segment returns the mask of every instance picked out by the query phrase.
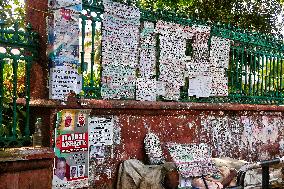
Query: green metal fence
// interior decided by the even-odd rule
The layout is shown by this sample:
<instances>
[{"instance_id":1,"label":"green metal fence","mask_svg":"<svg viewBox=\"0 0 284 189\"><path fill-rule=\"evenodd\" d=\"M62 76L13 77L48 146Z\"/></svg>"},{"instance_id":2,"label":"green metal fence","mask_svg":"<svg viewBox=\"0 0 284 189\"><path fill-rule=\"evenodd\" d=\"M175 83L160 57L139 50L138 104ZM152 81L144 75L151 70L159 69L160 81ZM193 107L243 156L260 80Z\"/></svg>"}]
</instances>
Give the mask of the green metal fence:
<instances>
[{"instance_id":1,"label":"green metal fence","mask_svg":"<svg viewBox=\"0 0 284 189\"><path fill-rule=\"evenodd\" d=\"M230 60L228 73L229 85L229 100L235 102L257 104L283 104L284 100L283 95L283 56L284 48L283 39L281 36L251 32L234 27L216 25L212 28L211 35L226 38L231 40Z\"/></svg>"},{"instance_id":2,"label":"green metal fence","mask_svg":"<svg viewBox=\"0 0 284 189\"><path fill-rule=\"evenodd\" d=\"M20 29L17 23L10 27L6 27L5 23L0 20L0 147L12 147L29 145L31 141L30 132L30 104L29 106L30 98L30 74L31 66L37 52L37 34L31 31L31 28L28 24L26 30ZM17 104L17 98L25 98L26 102L26 106L21 106Z\"/></svg>"},{"instance_id":3,"label":"green metal fence","mask_svg":"<svg viewBox=\"0 0 284 189\"><path fill-rule=\"evenodd\" d=\"M101 86L100 80L101 76L101 25L103 10L102 3L100 2L95 4L84 1L84 14L81 15L82 30L81 31L81 43L80 47L81 51L80 55L81 63L81 69L83 76L82 86L84 92L84 96L90 98L101 98L100 92ZM95 12L95 16L93 15Z\"/></svg>"},{"instance_id":4,"label":"green metal fence","mask_svg":"<svg viewBox=\"0 0 284 189\"><path fill-rule=\"evenodd\" d=\"M238 103L261 104L284 104L284 84L283 77L284 71L283 64L283 58L284 47L283 38L275 35L268 34L264 34L226 25L208 23L201 20L191 19L187 18L186 15L179 15L173 12L161 10L156 11L140 9L141 13L141 21L148 21L155 22L158 20L163 20L189 26L196 25L207 25L211 26L211 37L216 36L229 39L231 42L229 67L227 71L229 92L229 95L224 97L216 97L202 98L188 97L187 93L188 87L187 81L181 89L180 101L197 102L213 102L217 103L228 102ZM82 16L82 38L81 51L82 71L85 72L83 86L84 96L88 98L100 98L100 79L101 71L100 66L101 60L100 56L101 40L100 36L102 32L96 27L102 19L103 9L103 4L99 1L90 1L86 0L82 2L85 12ZM89 41L91 48L90 52L86 52L86 33L90 34ZM91 20L91 30L86 32L85 28L87 28L86 20ZM91 68L88 75L86 69L89 61ZM89 60L86 59L86 54L90 54ZM97 69L92 69L97 64ZM130 1L124 2L130 4ZM138 5L134 3L137 7Z\"/></svg>"}]
</instances>

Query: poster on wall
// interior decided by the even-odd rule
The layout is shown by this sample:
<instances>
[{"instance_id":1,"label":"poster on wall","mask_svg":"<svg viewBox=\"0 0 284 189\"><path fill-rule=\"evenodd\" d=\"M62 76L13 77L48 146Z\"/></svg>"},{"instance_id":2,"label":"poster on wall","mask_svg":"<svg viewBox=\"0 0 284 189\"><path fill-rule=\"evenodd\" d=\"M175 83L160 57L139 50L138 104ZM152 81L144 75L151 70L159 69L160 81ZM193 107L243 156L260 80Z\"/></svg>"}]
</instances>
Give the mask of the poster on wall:
<instances>
[{"instance_id":1,"label":"poster on wall","mask_svg":"<svg viewBox=\"0 0 284 189\"><path fill-rule=\"evenodd\" d=\"M57 122L55 132L55 149L54 147L55 155L53 172L53 176L52 187L54 189L62 189L79 188L88 187L88 134L88 122L86 121L88 118L90 110L63 110L57 113Z\"/></svg>"},{"instance_id":2,"label":"poster on wall","mask_svg":"<svg viewBox=\"0 0 284 189\"><path fill-rule=\"evenodd\" d=\"M183 144L171 143L167 145L167 146L172 159L176 165L179 172L183 179L184 178L195 177L205 175L213 174L217 172L219 172L218 171L211 158L212 156L210 147L206 144L205 143L195 144Z\"/></svg>"},{"instance_id":3,"label":"poster on wall","mask_svg":"<svg viewBox=\"0 0 284 189\"><path fill-rule=\"evenodd\" d=\"M52 99L65 100L71 92L75 92L77 95L81 90L81 86L82 76L78 73L79 61L79 35L80 31L79 22L79 17L82 10L82 4L76 1L69 3L73 1L54 1L50 1L49 8L53 9L53 16L48 21L48 48L47 50L50 63L49 92L49 98Z\"/></svg>"},{"instance_id":4,"label":"poster on wall","mask_svg":"<svg viewBox=\"0 0 284 189\"><path fill-rule=\"evenodd\" d=\"M135 7L131 7L120 3L112 2L106 2L104 5L104 9L102 29L102 81L101 94L103 99L135 99L136 75L136 70L139 58L138 48L140 31L139 33L140 21L140 11Z\"/></svg>"},{"instance_id":5,"label":"poster on wall","mask_svg":"<svg viewBox=\"0 0 284 189\"><path fill-rule=\"evenodd\" d=\"M113 145L114 141L114 117L89 117L88 124L89 141L89 145L90 159L99 159L105 157L105 146L108 146Z\"/></svg>"}]
</instances>

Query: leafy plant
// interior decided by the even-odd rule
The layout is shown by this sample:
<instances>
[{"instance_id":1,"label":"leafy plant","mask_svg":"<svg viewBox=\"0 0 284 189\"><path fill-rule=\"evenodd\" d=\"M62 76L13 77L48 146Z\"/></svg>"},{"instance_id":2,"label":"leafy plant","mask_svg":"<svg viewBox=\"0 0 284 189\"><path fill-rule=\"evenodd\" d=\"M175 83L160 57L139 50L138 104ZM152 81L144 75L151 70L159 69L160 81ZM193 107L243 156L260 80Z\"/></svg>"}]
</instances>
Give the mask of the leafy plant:
<instances>
[{"instance_id":1,"label":"leafy plant","mask_svg":"<svg viewBox=\"0 0 284 189\"><path fill-rule=\"evenodd\" d=\"M24 0L0 0L0 20L4 21L8 26L10 26L17 22L23 27L25 25L24 22L25 15Z\"/></svg>"},{"instance_id":2,"label":"leafy plant","mask_svg":"<svg viewBox=\"0 0 284 189\"><path fill-rule=\"evenodd\" d=\"M4 64L3 77L4 80L3 87L4 96L3 101L3 112L2 114L3 118L2 127L0 127L0 135L3 136L11 136L12 134L13 120L14 113L16 114L16 133L19 138L21 135L21 128L24 124L25 118L25 112L22 106L17 106L16 108L16 112L14 112L13 108L13 96L14 84L13 61L10 59L6 59ZM16 94L16 98L25 96L25 63L21 61L20 61L16 64L18 64L17 74L17 78L16 85L17 83Z\"/></svg>"}]
</instances>

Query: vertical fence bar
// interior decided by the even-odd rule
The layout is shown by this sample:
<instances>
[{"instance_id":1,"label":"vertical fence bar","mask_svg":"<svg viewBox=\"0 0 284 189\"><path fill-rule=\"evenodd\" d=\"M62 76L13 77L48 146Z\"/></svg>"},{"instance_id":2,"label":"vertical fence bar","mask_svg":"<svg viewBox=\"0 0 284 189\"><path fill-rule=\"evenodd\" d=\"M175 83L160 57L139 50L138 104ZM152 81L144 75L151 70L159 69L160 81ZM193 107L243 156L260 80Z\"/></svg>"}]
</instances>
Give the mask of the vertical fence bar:
<instances>
[{"instance_id":1,"label":"vertical fence bar","mask_svg":"<svg viewBox=\"0 0 284 189\"><path fill-rule=\"evenodd\" d=\"M246 51L245 56L245 61L246 59L245 64L245 88L244 86L245 91L245 95L248 95L247 87L248 83L247 81L248 77L248 60L247 62L248 58L248 54L246 50L245 53Z\"/></svg>"},{"instance_id":2,"label":"vertical fence bar","mask_svg":"<svg viewBox=\"0 0 284 189\"><path fill-rule=\"evenodd\" d=\"M26 107L26 112L25 129L25 135L26 137L30 136L30 76L31 66L31 62L32 61L28 60L26 62L26 74L25 91Z\"/></svg>"},{"instance_id":3,"label":"vertical fence bar","mask_svg":"<svg viewBox=\"0 0 284 189\"><path fill-rule=\"evenodd\" d=\"M268 63L269 59L267 53L265 56L265 96L268 96L268 90L267 87L268 89L269 78Z\"/></svg>"},{"instance_id":4,"label":"vertical fence bar","mask_svg":"<svg viewBox=\"0 0 284 189\"><path fill-rule=\"evenodd\" d=\"M81 70L82 74L81 72L83 78L82 79L82 88L84 92L84 95L86 95L84 89L85 89L84 86L84 79L85 65L85 61L84 63L85 57L85 45L84 47L85 39L85 30L86 20L86 16L82 15L81 17L82 21L82 29L81 33L82 37L81 49L82 47L80 54L81 52Z\"/></svg>"},{"instance_id":5,"label":"vertical fence bar","mask_svg":"<svg viewBox=\"0 0 284 189\"><path fill-rule=\"evenodd\" d=\"M277 80L277 71L279 70L276 69L277 67L276 63L277 65L277 55L274 55L273 60L273 89L274 91L273 96L275 97L276 96L277 86L276 82Z\"/></svg>"},{"instance_id":6,"label":"vertical fence bar","mask_svg":"<svg viewBox=\"0 0 284 189\"><path fill-rule=\"evenodd\" d=\"M235 63L236 67L236 73L235 78L236 80L235 85L237 90L235 91L239 94L240 93L239 90L240 86L239 88L239 79L238 81L239 75L239 49L237 46L236 51L236 65Z\"/></svg>"},{"instance_id":7,"label":"vertical fence bar","mask_svg":"<svg viewBox=\"0 0 284 189\"><path fill-rule=\"evenodd\" d=\"M231 82L231 90L233 93L235 97L235 92L236 92L234 88L235 84L234 86L234 74L233 72L236 60L235 49L235 47L233 46L231 47L232 55L232 63L229 68L230 70L229 74L230 72Z\"/></svg>"},{"instance_id":8,"label":"vertical fence bar","mask_svg":"<svg viewBox=\"0 0 284 189\"><path fill-rule=\"evenodd\" d=\"M262 66L262 73L261 71L262 75L261 92L261 96L265 95L264 94L264 86L265 82L264 84L265 80L265 76L263 75L265 75L264 70L264 59L265 57L263 53L262 54L261 58Z\"/></svg>"},{"instance_id":9,"label":"vertical fence bar","mask_svg":"<svg viewBox=\"0 0 284 189\"><path fill-rule=\"evenodd\" d=\"M94 65L95 59L94 61L95 55L95 43L96 27L96 22L94 18L92 17L91 21L93 22L91 23L92 29L92 44L91 59L91 72L90 85L93 90L94 84Z\"/></svg>"},{"instance_id":10,"label":"vertical fence bar","mask_svg":"<svg viewBox=\"0 0 284 189\"><path fill-rule=\"evenodd\" d=\"M252 67L251 69L252 63L252 53L250 50L249 54L250 52L249 56L250 60L249 58L249 96L251 96L252 92Z\"/></svg>"},{"instance_id":11,"label":"vertical fence bar","mask_svg":"<svg viewBox=\"0 0 284 189\"><path fill-rule=\"evenodd\" d=\"M272 69L271 67L272 75L272 83L271 88L272 86L272 91L271 95L274 96L275 94L275 56L270 57L272 58Z\"/></svg>"},{"instance_id":12,"label":"vertical fence bar","mask_svg":"<svg viewBox=\"0 0 284 189\"><path fill-rule=\"evenodd\" d=\"M2 128L3 114L2 116L3 110L3 106L4 104L3 105L4 92L3 88L4 88L3 80L4 70L4 62L2 58L0 58L0 128Z\"/></svg>"},{"instance_id":13,"label":"vertical fence bar","mask_svg":"<svg viewBox=\"0 0 284 189\"><path fill-rule=\"evenodd\" d=\"M257 55L257 61L258 59L257 64L257 89L256 96L260 96L260 91L259 93L260 87L260 75L261 77L260 72L260 62L261 64L260 59L260 55L261 57L260 52L258 52Z\"/></svg>"},{"instance_id":14,"label":"vertical fence bar","mask_svg":"<svg viewBox=\"0 0 284 189\"><path fill-rule=\"evenodd\" d=\"M283 91L282 86L283 74L282 76L283 72L283 57L281 53L280 56L280 63L281 61L280 69L280 96L282 99L282 89Z\"/></svg>"},{"instance_id":15,"label":"vertical fence bar","mask_svg":"<svg viewBox=\"0 0 284 189\"><path fill-rule=\"evenodd\" d=\"M254 50L253 55L254 53L253 60L254 58L253 63L253 96L256 96L255 92L256 92L255 86L256 87L255 85L256 81L256 54L257 54Z\"/></svg>"},{"instance_id":16,"label":"vertical fence bar","mask_svg":"<svg viewBox=\"0 0 284 189\"><path fill-rule=\"evenodd\" d=\"M12 129L12 133L14 140L16 137L17 120L17 102L16 104L17 98L17 77L18 67L18 63L17 59L13 58L12 60L13 72L13 98L12 96L13 100L13 119L12 123L13 123Z\"/></svg>"},{"instance_id":17,"label":"vertical fence bar","mask_svg":"<svg viewBox=\"0 0 284 189\"><path fill-rule=\"evenodd\" d=\"M241 48L241 60L240 67L241 71L240 78L240 92L242 95L243 91L243 77L244 73L242 72L244 72L243 68L244 62L244 50L245 49ZM245 92L245 89L244 90Z\"/></svg>"},{"instance_id":18,"label":"vertical fence bar","mask_svg":"<svg viewBox=\"0 0 284 189\"><path fill-rule=\"evenodd\" d=\"M269 88L269 96L271 96L271 79L272 75L271 77L272 73L271 75L272 65L271 66L272 62L272 58L270 54L268 60L269 58L269 84L268 82Z\"/></svg>"},{"instance_id":19,"label":"vertical fence bar","mask_svg":"<svg viewBox=\"0 0 284 189\"><path fill-rule=\"evenodd\" d=\"M276 97L279 97L279 89L280 91L279 86L279 72L280 74L279 69L279 57L277 54L276 59Z\"/></svg>"}]
</instances>

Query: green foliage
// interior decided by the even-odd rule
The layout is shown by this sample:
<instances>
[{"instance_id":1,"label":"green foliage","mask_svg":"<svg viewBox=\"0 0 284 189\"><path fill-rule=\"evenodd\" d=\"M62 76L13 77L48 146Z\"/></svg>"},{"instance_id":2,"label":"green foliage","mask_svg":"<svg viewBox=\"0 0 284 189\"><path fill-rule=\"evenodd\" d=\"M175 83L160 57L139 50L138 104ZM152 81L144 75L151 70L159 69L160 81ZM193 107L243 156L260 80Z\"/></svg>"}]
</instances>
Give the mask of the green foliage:
<instances>
[{"instance_id":1,"label":"green foliage","mask_svg":"<svg viewBox=\"0 0 284 189\"><path fill-rule=\"evenodd\" d=\"M0 20L5 21L5 23L9 26L16 22L17 22L21 25L19 26L24 26L24 17L25 13L24 2L23 0L0 0Z\"/></svg>"},{"instance_id":2,"label":"green foliage","mask_svg":"<svg viewBox=\"0 0 284 189\"><path fill-rule=\"evenodd\" d=\"M3 107L3 111L2 115L3 117L2 127L0 127L0 136L10 136L12 135L11 130L12 132L13 118L13 89L14 85L13 76L13 69L12 60L8 58L5 62L4 67L3 73L4 73L3 77L4 83L3 88L4 92ZM24 97L25 95L25 63L23 62L19 62L18 66L17 75L17 97ZM20 127L24 125L25 116L25 112L21 106L17 106L17 110L16 111L17 115L16 120L16 125L17 123L16 130L17 136L19 137L21 136Z\"/></svg>"},{"instance_id":3,"label":"green foliage","mask_svg":"<svg viewBox=\"0 0 284 189\"><path fill-rule=\"evenodd\" d=\"M181 14L185 15L191 18L195 18L212 22L217 22L228 23L250 29L268 33L275 32L279 32L280 27L278 22L279 22L277 17L282 14L282 8L280 4L284 2L283 0L140 0L140 6L146 9L158 10L159 9L171 11Z\"/></svg>"},{"instance_id":4,"label":"green foliage","mask_svg":"<svg viewBox=\"0 0 284 189\"><path fill-rule=\"evenodd\" d=\"M94 48L95 46L94 53L95 51L94 59L93 74L93 78L91 78L91 62L90 60L86 60L84 67L85 67L85 71L83 75L84 79L85 85L90 86L92 82L97 88L100 84L100 80L101 66L100 64L101 60L101 38L102 40L101 32L100 30L96 30L96 32L94 40ZM92 45L92 41L86 41L85 44L85 49L90 49L91 52Z\"/></svg>"}]
</instances>

